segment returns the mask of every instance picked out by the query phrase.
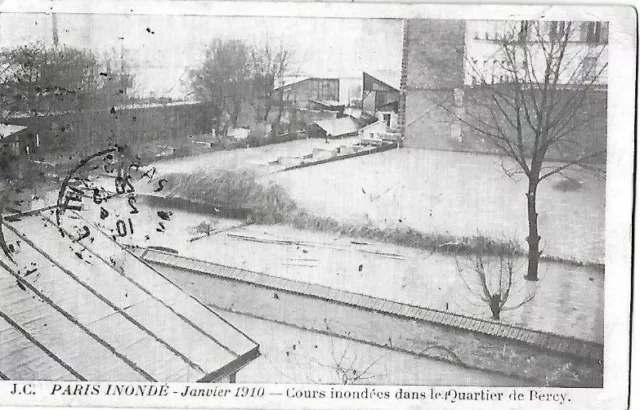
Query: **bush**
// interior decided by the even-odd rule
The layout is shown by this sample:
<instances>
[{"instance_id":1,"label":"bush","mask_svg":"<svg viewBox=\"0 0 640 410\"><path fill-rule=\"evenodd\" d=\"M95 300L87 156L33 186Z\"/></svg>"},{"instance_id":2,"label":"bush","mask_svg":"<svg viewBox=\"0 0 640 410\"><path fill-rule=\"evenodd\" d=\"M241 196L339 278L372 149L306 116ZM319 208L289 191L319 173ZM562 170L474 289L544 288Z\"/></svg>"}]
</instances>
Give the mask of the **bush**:
<instances>
[{"instance_id":1,"label":"bush","mask_svg":"<svg viewBox=\"0 0 640 410\"><path fill-rule=\"evenodd\" d=\"M231 209L247 209L254 223L265 224L287 224L298 229L332 232L347 236L391 243L398 245L443 252L468 254L480 249L489 254L497 255L504 251L509 243L481 236L458 238L448 235L421 232L411 228L404 228L381 229L370 224L351 224L338 221L330 217L320 217L300 208L282 187L272 182L265 186L256 181L256 173L250 170L218 170L213 173L201 171L193 174L168 174L163 177L169 181L167 195ZM519 254L524 252L520 249L516 249Z\"/></svg>"}]
</instances>

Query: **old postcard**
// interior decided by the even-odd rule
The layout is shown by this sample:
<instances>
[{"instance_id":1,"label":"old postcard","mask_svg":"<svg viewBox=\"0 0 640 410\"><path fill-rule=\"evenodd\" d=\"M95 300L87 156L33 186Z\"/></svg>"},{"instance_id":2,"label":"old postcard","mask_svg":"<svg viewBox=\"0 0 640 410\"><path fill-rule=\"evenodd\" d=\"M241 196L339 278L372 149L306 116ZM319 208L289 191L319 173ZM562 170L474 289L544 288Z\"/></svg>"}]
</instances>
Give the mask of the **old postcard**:
<instances>
[{"instance_id":1,"label":"old postcard","mask_svg":"<svg viewBox=\"0 0 640 410\"><path fill-rule=\"evenodd\" d=\"M631 270L636 48L636 15L632 8L608 6L441 5L377 3L144 1L4 1L0 8L0 406L46 406L190 408L474 408L627 408L629 399Z\"/></svg>"}]
</instances>

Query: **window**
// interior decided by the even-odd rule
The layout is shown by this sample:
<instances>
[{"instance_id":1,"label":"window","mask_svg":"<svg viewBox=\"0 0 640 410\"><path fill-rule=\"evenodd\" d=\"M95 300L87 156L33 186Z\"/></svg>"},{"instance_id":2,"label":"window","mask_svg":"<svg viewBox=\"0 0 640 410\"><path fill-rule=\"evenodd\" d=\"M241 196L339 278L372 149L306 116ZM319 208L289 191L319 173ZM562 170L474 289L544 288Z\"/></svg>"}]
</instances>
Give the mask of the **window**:
<instances>
[{"instance_id":1,"label":"window","mask_svg":"<svg viewBox=\"0 0 640 410\"><path fill-rule=\"evenodd\" d=\"M322 87L321 96L318 98L325 100L332 100L331 86L331 82L328 80L323 80L322 83Z\"/></svg>"},{"instance_id":2,"label":"window","mask_svg":"<svg viewBox=\"0 0 640 410\"><path fill-rule=\"evenodd\" d=\"M586 25L586 42L591 43L598 43L602 41L602 22L587 22Z\"/></svg>"},{"instance_id":3,"label":"window","mask_svg":"<svg viewBox=\"0 0 640 410\"><path fill-rule=\"evenodd\" d=\"M529 22L527 21L521 21L520 26L520 30L518 35L518 39L520 42L524 42L528 40Z\"/></svg>"},{"instance_id":4,"label":"window","mask_svg":"<svg viewBox=\"0 0 640 410\"><path fill-rule=\"evenodd\" d=\"M550 23L549 34L550 39L555 40L564 38L564 37L568 28L567 24L563 21L555 21Z\"/></svg>"},{"instance_id":5,"label":"window","mask_svg":"<svg viewBox=\"0 0 640 410\"><path fill-rule=\"evenodd\" d=\"M597 57L586 57L582 62L581 70L582 72L583 81L587 81L591 82L597 79Z\"/></svg>"},{"instance_id":6,"label":"window","mask_svg":"<svg viewBox=\"0 0 640 410\"><path fill-rule=\"evenodd\" d=\"M383 119L385 122L387 127L390 127L391 118L391 114L383 114Z\"/></svg>"}]
</instances>

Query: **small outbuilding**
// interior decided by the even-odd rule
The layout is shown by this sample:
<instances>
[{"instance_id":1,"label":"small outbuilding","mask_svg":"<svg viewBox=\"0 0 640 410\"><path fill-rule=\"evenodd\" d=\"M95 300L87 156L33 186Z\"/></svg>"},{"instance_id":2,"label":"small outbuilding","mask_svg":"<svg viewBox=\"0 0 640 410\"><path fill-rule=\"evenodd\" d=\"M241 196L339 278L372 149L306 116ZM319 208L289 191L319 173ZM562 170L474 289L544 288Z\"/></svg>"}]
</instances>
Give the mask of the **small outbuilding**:
<instances>
[{"instance_id":1,"label":"small outbuilding","mask_svg":"<svg viewBox=\"0 0 640 410\"><path fill-rule=\"evenodd\" d=\"M313 138L340 138L358 135L358 131L362 126L361 122L350 116L346 116L340 118L317 121L309 127L309 136Z\"/></svg>"}]
</instances>

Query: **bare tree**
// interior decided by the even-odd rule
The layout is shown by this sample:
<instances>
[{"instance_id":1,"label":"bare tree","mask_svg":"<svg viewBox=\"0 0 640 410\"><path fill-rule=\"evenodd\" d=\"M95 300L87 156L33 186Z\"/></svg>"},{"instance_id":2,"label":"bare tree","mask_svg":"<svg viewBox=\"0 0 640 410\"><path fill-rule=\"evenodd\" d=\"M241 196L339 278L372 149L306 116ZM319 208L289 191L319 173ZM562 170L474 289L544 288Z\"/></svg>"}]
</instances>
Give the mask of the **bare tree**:
<instances>
[{"instance_id":1,"label":"bare tree","mask_svg":"<svg viewBox=\"0 0 640 410\"><path fill-rule=\"evenodd\" d=\"M593 126L605 124L606 94L601 91L607 68L606 53L606 24L592 22L587 23L525 21L521 22L505 22L505 29L490 40L495 46L495 53L482 60L466 55L466 71L472 85L466 88L463 96L437 103L464 125L467 133L474 134L505 158L512 160L502 169L511 177L517 174L524 175L528 181L527 198L528 232L528 265L526 279L538 281L538 267L541 254L538 225L537 194L539 183L556 174L562 175L569 167L580 167L596 172L604 173L602 165L606 156L605 144L593 143Z\"/></svg>"},{"instance_id":2,"label":"bare tree","mask_svg":"<svg viewBox=\"0 0 640 410\"><path fill-rule=\"evenodd\" d=\"M243 102L247 95L250 84L250 54L249 49L241 40L224 40L216 39L207 48L204 62L200 67L190 72L191 84L193 91L197 98L211 104L213 117L216 121L216 136L226 132L227 125L223 125L223 116L229 114L231 126L235 127Z\"/></svg>"},{"instance_id":3,"label":"bare tree","mask_svg":"<svg viewBox=\"0 0 640 410\"><path fill-rule=\"evenodd\" d=\"M274 103L275 103L278 110L272 128L271 133L272 137L276 135L277 131L284 108L284 95L282 87L284 84L285 78L290 72L292 68L292 64L293 54L292 50L286 48L282 41L277 46L270 42L268 36L262 44L254 46L251 52L251 59L253 74L253 106L256 113L257 120L267 122ZM274 91L279 89L279 92L274 95Z\"/></svg>"},{"instance_id":4,"label":"bare tree","mask_svg":"<svg viewBox=\"0 0 640 410\"><path fill-rule=\"evenodd\" d=\"M35 42L0 50L0 116L2 122L10 122L12 118L29 116L34 117L52 114L76 113L85 109L94 110L107 107L107 94L114 91L109 87L110 72L102 70L98 59L91 51L64 46L49 46ZM0 141L0 212L13 202L22 202L26 188L32 189L35 193L37 184L45 183L44 172L32 161L31 154L22 145L17 153L6 141ZM91 143L87 140L89 132L75 132L75 139L69 139L72 135L61 130L59 134L47 141L47 149L52 150L56 148L77 149ZM82 123L92 123L91 118L80 116L68 116L70 128L82 129ZM119 74L127 75L127 84L131 84L132 76L124 73L120 69ZM120 81L118 91L122 90Z\"/></svg>"},{"instance_id":5,"label":"bare tree","mask_svg":"<svg viewBox=\"0 0 640 410\"><path fill-rule=\"evenodd\" d=\"M480 246L472 253L465 257L455 261L460 278L470 294L478 299L488 306L492 314L493 319L500 320L500 313L504 310L515 309L531 301L535 296L535 290L527 293L518 292L520 300L513 301L513 291L522 279L516 275L518 270L515 265L517 256L517 246L514 240L498 245L498 249L492 249L492 253L497 253L497 255L488 256L487 247L483 238L478 236Z\"/></svg>"},{"instance_id":6,"label":"bare tree","mask_svg":"<svg viewBox=\"0 0 640 410\"><path fill-rule=\"evenodd\" d=\"M381 369L377 365L389 355L391 350L380 354L374 354L370 347L366 347L365 351L360 351L361 346L359 342L334 336L334 332L325 321L325 334L328 339L328 344L324 342L324 338L314 341L313 345L305 345L299 341L285 351L286 357L300 372L306 376L306 380L297 380L293 377L285 376L295 383L305 382L315 384L336 383L347 385L369 383L374 379L383 380L386 374L374 373L375 368ZM322 377L325 372L329 373L327 377ZM320 368L325 369L319 372Z\"/></svg>"},{"instance_id":7,"label":"bare tree","mask_svg":"<svg viewBox=\"0 0 640 410\"><path fill-rule=\"evenodd\" d=\"M336 347L333 340L333 335L330 338L330 361L323 363L315 359L312 360L317 364L333 371L339 382L344 385L358 384L368 380L377 378L382 375L371 373L372 368L375 366L391 352L388 352L374 359L359 356L357 348L352 340L348 340L345 346L341 349Z\"/></svg>"},{"instance_id":8,"label":"bare tree","mask_svg":"<svg viewBox=\"0 0 640 410\"><path fill-rule=\"evenodd\" d=\"M100 74L98 58L90 51L63 46L59 47L48 47L41 43L29 43L12 48L4 49L0 52L0 81L2 85L3 109L5 119L17 113L28 114L32 116L46 115L54 111L59 112L81 110L81 105L90 95L95 95L103 91L108 91L106 73Z\"/></svg>"}]
</instances>

